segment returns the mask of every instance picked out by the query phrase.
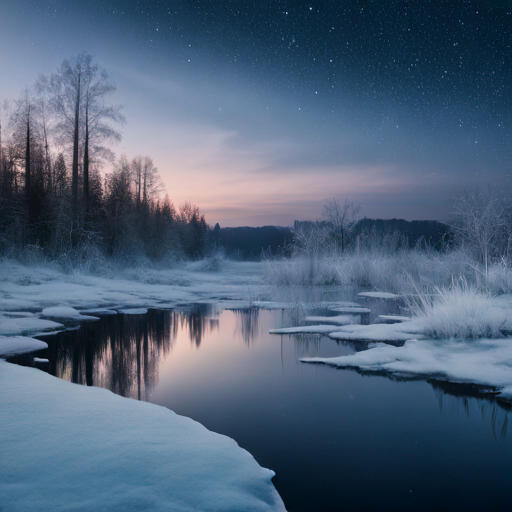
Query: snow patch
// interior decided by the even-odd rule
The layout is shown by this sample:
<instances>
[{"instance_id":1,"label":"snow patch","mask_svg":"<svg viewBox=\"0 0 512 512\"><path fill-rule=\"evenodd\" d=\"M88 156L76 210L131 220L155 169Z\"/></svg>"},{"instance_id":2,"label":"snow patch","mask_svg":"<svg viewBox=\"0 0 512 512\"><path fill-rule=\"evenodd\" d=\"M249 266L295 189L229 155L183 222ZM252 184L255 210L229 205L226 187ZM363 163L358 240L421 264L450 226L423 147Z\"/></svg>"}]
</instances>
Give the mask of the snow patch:
<instances>
[{"instance_id":1,"label":"snow patch","mask_svg":"<svg viewBox=\"0 0 512 512\"><path fill-rule=\"evenodd\" d=\"M65 327L61 324L50 320L46 320L31 316L27 317L7 318L0 316L0 335L10 336L11 335L17 335L25 333L34 333L40 331L48 331L62 328Z\"/></svg>"},{"instance_id":2,"label":"snow patch","mask_svg":"<svg viewBox=\"0 0 512 512\"><path fill-rule=\"evenodd\" d=\"M73 308L68 306L56 306L52 307L44 308L41 313L42 317L50 318L54 318L62 320L87 321L94 321L99 319L93 316L83 315L80 312Z\"/></svg>"}]
</instances>

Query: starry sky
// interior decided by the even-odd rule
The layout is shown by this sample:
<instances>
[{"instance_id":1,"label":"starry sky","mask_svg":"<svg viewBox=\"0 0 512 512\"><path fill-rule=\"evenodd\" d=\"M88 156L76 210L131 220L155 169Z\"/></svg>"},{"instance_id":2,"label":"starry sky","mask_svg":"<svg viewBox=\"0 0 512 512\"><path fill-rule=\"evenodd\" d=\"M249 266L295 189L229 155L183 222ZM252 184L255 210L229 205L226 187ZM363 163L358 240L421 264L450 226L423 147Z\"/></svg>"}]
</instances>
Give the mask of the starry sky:
<instances>
[{"instance_id":1,"label":"starry sky","mask_svg":"<svg viewBox=\"0 0 512 512\"><path fill-rule=\"evenodd\" d=\"M508 191L512 166L512 0L340 0L304 1L260 0L253 2L230 0L121 1L117 0L0 0L0 100L18 97L23 86L31 84L39 72L53 72L63 60L85 50L94 53L97 62L110 71L118 87L114 102L123 103L126 119L122 142L113 148L119 154L151 156L175 205L188 199L199 206L211 225L232 226L291 225L294 219L316 219L328 198L348 199L362 206L361 213L367 217L447 220L452 194L462 187L493 185Z\"/></svg>"}]
</instances>

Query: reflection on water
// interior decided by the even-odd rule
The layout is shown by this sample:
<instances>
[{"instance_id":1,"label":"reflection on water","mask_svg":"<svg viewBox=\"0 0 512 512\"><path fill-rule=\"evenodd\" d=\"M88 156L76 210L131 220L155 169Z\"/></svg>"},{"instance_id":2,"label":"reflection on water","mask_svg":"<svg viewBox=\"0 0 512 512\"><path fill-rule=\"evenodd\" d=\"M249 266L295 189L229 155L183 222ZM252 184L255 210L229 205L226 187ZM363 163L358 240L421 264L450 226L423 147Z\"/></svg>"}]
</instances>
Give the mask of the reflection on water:
<instances>
[{"instance_id":1,"label":"reflection on water","mask_svg":"<svg viewBox=\"0 0 512 512\"><path fill-rule=\"evenodd\" d=\"M349 354L367 347L318 335L268 335L269 329L293 324L295 310L276 310L240 309L223 312L210 304L170 311L151 310L145 315L121 315L104 317L100 321L83 324L80 329L44 338L50 347L37 356L49 359L48 372L76 383L106 387L118 394L162 405L198 421L211 430L230 436L251 453L261 465L276 470L275 485L290 512L338 510L341 496L346 510L489 510L489 496L493 497L493 510L504 510L510 496L509 483L512 478L512 442L508 434L511 411L475 389L438 382L407 381L317 365L303 365L297 359L306 356L332 357Z\"/></svg>"},{"instance_id":2,"label":"reflection on water","mask_svg":"<svg viewBox=\"0 0 512 512\"><path fill-rule=\"evenodd\" d=\"M497 437L506 438L508 430L508 421L511 410L510 404L505 403L490 399L484 395L482 391L477 388L472 391L472 388L467 386L462 387L451 383L437 382L431 382L434 392L439 404L439 408L442 413L456 414L463 413L469 418L472 414L476 414L480 416L482 421L490 424L494 438L497 440Z\"/></svg>"}]
</instances>

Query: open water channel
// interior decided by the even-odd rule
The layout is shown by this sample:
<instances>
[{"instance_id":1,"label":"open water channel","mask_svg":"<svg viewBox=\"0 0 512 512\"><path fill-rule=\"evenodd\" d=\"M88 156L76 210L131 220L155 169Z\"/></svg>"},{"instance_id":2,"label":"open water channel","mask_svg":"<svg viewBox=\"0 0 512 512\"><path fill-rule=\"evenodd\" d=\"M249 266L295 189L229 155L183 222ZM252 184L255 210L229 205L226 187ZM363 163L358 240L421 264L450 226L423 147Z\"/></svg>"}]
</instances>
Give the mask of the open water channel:
<instances>
[{"instance_id":1,"label":"open water channel","mask_svg":"<svg viewBox=\"0 0 512 512\"><path fill-rule=\"evenodd\" d=\"M50 360L40 367L56 376L76 383L105 387L118 394L155 403L198 421L210 430L232 437L262 465L277 472L273 482L290 512L343 510L348 511L512 511L512 412L494 400L472 395L470 390L431 382L392 380L382 375L366 375L326 366L299 363L300 356L334 356L352 353L356 345L314 335L290 336L270 335L268 329L293 325L289 311L253 309L223 310L213 305L199 305L171 311L151 310L145 315L120 315L102 317L100 321L83 324L79 329L44 337L50 347L36 355Z\"/></svg>"}]
</instances>

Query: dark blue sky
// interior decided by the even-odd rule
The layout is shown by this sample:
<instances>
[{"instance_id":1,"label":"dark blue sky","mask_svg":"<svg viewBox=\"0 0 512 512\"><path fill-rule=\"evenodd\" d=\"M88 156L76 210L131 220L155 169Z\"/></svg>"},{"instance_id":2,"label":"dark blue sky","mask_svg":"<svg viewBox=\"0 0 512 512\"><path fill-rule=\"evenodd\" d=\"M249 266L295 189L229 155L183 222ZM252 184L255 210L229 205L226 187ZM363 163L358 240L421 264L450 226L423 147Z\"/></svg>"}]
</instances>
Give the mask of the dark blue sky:
<instances>
[{"instance_id":1,"label":"dark blue sky","mask_svg":"<svg viewBox=\"0 0 512 512\"><path fill-rule=\"evenodd\" d=\"M175 203L188 199L200 205L210 223L229 225L289 224L295 219L316 218L321 212L324 199L335 196L361 203L364 216L446 219L452 194L458 187L496 183L502 188L509 187L512 151L512 3L508 1L360 0L309 2L260 1L249 4L239 1L168 1L140 2L0 0L0 99L16 97L23 86L30 84L39 72L53 71L63 59L84 50L94 52L98 63L110 70L118 86L117 101L124 104L127 120L123 141L115 150L133 156L143 153L152 156Z\"/></svg>"}]
</instances>

